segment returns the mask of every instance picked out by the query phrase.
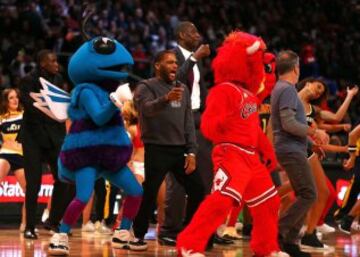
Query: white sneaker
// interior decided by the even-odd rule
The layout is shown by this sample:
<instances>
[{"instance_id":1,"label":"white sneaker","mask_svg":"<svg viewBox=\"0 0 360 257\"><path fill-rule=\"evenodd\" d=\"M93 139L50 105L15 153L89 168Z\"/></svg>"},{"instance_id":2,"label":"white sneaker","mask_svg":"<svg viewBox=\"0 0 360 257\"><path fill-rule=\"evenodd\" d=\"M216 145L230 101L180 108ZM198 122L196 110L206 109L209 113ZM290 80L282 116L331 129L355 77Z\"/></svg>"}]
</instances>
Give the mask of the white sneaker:
<instances>
[{"instance_id":1,"label":"white sneaker","mask_svg":"<svg viewBox=\"0 0 360 257\"><path fill-rule=\"evenodd\" d=\"M181 256L184 257L205 257L205 255L201 253L197 252L193 252L192 250L187 250L183 248L181 248Z\"/></svg>"},{"instance_id":2,"label":"white sneaker","mask_svg":"<svg viewBox=\"0 0 360 257\"><path fill-rule=\"evenodd\" d=\"M242 236L238 234L238 233L235 227L226 227L222 235L222 237L226 238L227 239L234 240L238 240L242 238Z\"/></svg>"},{"instance_id":3,"label":"white sneaker","mask_svg":"<svg viewBox=\"0 0 360 257\"><path fill-rule=\"evenodd\" d=\"M268 257L289 257L291 256L286 253L281 251L274 252L276 251L273 252L269 255L265 256Z\"/></svg>"},{"instance_id":4,"label":"white sneaker","mask_svg":"<svg viewBox=\"0 0 360 257\"><path fill-rule=\"evenodd\" d=\"M46 208L45 208L42 215L41 220L43 223L49 218L49 210Z\"/></svg>"},{"instance_id":5,"label":"white sneaker","mask_svg":"<svg viewBox=\"0 0 360 257\"><path fill-rule=\"evenodd\" d=\"M337 230L335 228L330 226L325 223L323 225L319 226L317 226L317 231L322 233L323 234L333 233Z\"/></svg>"},{"instance_id":6,"label":"white sneaker","mask_svg":"<svg viewBox=\"0 0 360 257\"><path fill-rule=\"evenodd\" d=\"M115 248L125 249L139 251L143 251L147 249L147 243L141 239L136 238L127 230L115 230L115 231L112 238L112 246Z\"/></svg>"},{"instance_id":7,"label":"white sneaker","mask_svg":"<svg viewBox=\"0 0 360 257\"><path fill-rule=\"evenodd\" d=\"M69 255L69 248L68 237L66 233L55 233L51 238L48 250L48 254L51 255Z\"/></svg>"},{"instance_id":8,"label":"white sneaker","mask_svg":"<svg viewBox=\"0 0 360 257\"><path fill-rule=\"evenodd\" d=\"M92 233L90 232L95 232L95 225L90 221L86 222L88 223L82 225L81 231L83 232Z\"/></svg>"},{"instance_id":9,"label":"white sneaker","mask_svg":"<svg viewBox=\"0 0 360 257\"><path fill-rule=\"evenodd\" d=\"M106 226L104 221L100 222L101 221L97 221L95 224L95 231L101 234L105 234L109 235L112 234L112 230Z\"/></svg>"}]
</instances>

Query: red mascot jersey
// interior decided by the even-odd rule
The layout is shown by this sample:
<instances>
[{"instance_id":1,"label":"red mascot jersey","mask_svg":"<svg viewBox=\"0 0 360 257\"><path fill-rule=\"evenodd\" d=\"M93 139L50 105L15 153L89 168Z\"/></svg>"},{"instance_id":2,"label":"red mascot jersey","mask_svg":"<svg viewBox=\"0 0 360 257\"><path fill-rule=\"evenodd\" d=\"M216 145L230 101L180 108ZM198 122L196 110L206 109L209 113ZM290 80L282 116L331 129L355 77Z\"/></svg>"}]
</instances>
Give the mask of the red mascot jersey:
<instances>
[{"instance_id":1,"label":"red mascot jersey","mask_svg":"<svg viewBox=\"0 0 360 257\"><path fill-rule=\"evenodd\" d=\"M232 83L223 83L214 87L210 92L207 99L206 109L202 116L201 129L205 137L211 140L214 144L225 143L232 143L250 149L256 149L258 145L258 134L260 129L259 124L259 117L257 111L257 98L249 91Z\"/></svg>"}]
</instances>

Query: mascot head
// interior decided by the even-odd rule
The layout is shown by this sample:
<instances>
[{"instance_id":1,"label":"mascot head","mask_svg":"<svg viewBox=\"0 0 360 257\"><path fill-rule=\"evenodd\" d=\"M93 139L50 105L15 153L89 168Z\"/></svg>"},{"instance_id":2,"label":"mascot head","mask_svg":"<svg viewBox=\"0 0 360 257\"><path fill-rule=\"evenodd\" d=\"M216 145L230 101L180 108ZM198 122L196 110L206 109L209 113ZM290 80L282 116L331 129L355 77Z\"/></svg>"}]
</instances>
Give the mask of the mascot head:
<instances>
[{"instance_id":1,"label":"mascot head","mask_svg":"<svg viewBox=\"0 0 360 257\"><path fill-rule=\"evenodd\" d=\"M116 40L105 37L97 37L84 43L73 55L70 60L68 68L69 77L75 85L80 83L89 82L95 82L107 80L121 80L127 78L128 74L126 71L129 65L133 65L133 59L130 54L125 48L125 47Z\"/></svg>"},{"instance_id":2,"label":"mascot head","mask_svg":"<svg viewBox=\"0 0 360 257\"><path fill-rule=\"evenodd\" d=\"M88 82L117 81L122 80L128 77L127 68L134 63L133 59L129 52L125 48L124 46L114 39L100 36L98 37L92 38L86 33L85 28L86 24L89 19L95 12L95 7L92 5L86 5L82 22L81 31L85 42L74 54L71 58L68 67L69 77L75 85L78 84Z\"/></svg>"},{"instance_id":3,"label":"mascot head","mask_svg":"<svg viewBox=\"0 0 360 257\"><path fill-rule=\"evenodd\" d=\"M224 82L232 82L237 83L255 94L261 94L261 99L264 99L263 93L269 91L265 89L270 86L271 89L274 85L275 77L274 56L271 54L265 54L266 46L262 39L253 35L244 32L236 31L229 34L225 39L222 45L218 49L217 54L212 63L214 74L215 83L218 84ZM269 81L273 79L272 85L266 81L269 76ZM271 67L274 69L266 69L266 65L270 65L267 68Z\"/></svg>"}]
</instances>

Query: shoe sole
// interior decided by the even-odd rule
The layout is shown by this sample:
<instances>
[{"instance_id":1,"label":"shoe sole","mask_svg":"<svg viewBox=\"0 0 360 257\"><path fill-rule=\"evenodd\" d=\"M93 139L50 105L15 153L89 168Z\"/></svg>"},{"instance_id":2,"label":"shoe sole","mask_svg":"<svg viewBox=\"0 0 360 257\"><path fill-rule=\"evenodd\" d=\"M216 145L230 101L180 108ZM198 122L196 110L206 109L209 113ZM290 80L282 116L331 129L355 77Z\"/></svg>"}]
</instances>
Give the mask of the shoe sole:
<instances>
[{"instance_id":1,"label":"shoe sole","mask_svg":"<svg viewBox=\"0 0 360 257\"><path fill-rule=\"evenodd\" d=\"M300 244L300 247L302 251L307 252L324 252L328 253L336 251L335 250L335 248L328 246L325 248L314 247L306 245Z\"/></svg>"},{"instance_id":2,"label":"shoe sole","mask_svg":"<svg viewBox=\"0 0 360 257\"><path fill-rule=\"evenodd\" d=\"M348 235L352 234L351 233L350 231L344 230L340 225L338 226L339 230L340 231Z\"/></svg>"},{"instance_id":3,"label":"shoe sole","mask_svg":"<svg viewBox=\"0 0 360 257\"><path fill-rule=\"evenodd\" d=\"M137 251L143 251L147 250L148 246L147 245L141 246L136 246L126 243L127 244L122 243L118 243L112 242L112 247L117 249L121 249Z\"/></svg>"},{"instance_id":4,"label":"shoe sole","mask_svg":"<svg viewBox=\"0 0 360 257\"><path fill-rule=\"evenodd\" d=\"M69 255L69 251L65 251L60 249L49 249L48 251L48 255L59 256L65 256Z\"/></svg>"}]
</instances>

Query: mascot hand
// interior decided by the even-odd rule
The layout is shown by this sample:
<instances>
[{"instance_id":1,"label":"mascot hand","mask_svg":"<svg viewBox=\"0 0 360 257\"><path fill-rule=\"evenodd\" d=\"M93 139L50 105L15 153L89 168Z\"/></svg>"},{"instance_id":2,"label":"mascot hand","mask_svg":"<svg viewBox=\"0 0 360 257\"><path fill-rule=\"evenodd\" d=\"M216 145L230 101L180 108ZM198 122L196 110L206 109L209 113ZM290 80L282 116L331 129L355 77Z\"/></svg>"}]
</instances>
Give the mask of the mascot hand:
<instances>
[{"instance_id":1,"label":"mascot hand","mask_svg":"<svg viewBox=\"0 0 360 257\"><path fill-rule=\"evenodd\" d=\"M117 98L116 92L112 92L109 96L110 100L112 101L115 106L121 109L123 107L123 103Z\"/></svg>"}]
</instances>

